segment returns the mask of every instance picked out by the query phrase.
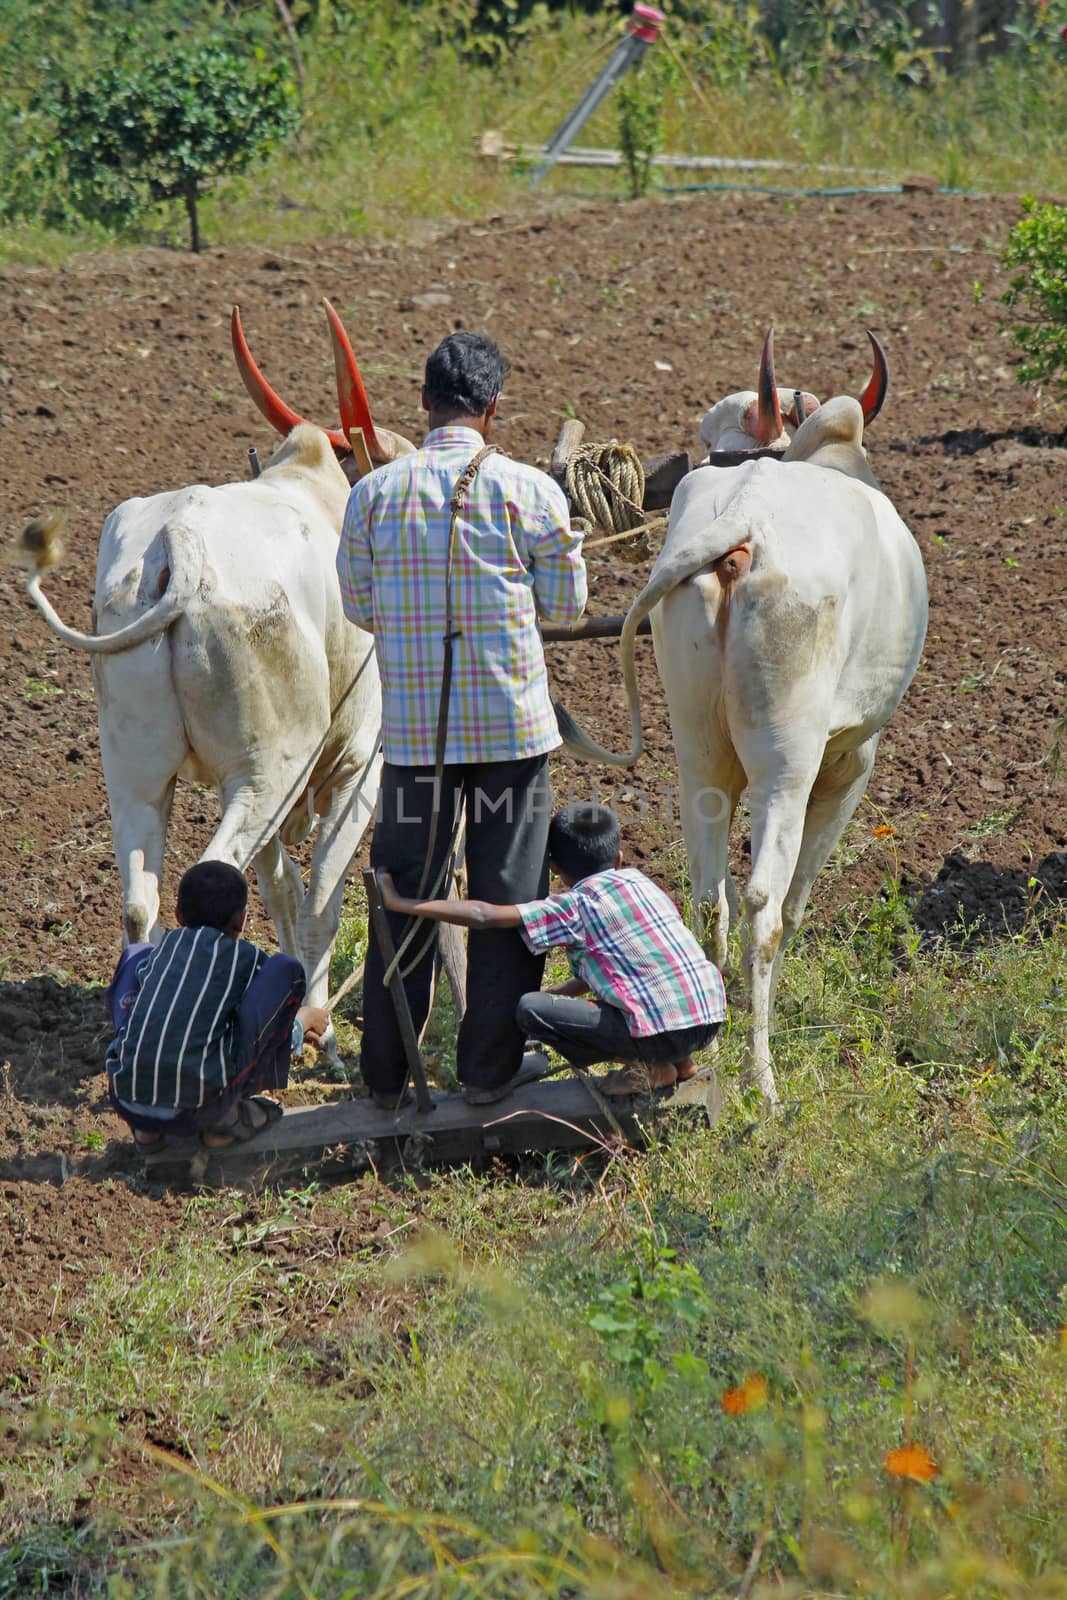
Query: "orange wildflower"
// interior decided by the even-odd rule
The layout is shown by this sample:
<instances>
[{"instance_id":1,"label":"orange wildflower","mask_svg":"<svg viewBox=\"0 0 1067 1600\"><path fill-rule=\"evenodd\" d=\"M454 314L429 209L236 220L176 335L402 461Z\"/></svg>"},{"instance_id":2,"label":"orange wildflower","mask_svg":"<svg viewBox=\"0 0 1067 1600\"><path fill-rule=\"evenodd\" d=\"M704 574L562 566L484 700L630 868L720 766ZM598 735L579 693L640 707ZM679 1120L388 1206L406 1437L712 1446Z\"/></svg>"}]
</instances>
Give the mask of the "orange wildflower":
<instances>
[{"instance_id":1,"label":"orange wildflower","mask_svg":"<svg viewBox=\"0 0 1067 1600\"><path fill-rule=\"evenodd\" d=\"M929 1482L939 1475L940 1468L924 1445L914 1444L893 1449L886 1454L883 1463L885 1470L893 1476L906 1478L919 1482Z\"/></svg>"},{"instance_id":2,"label":"orange wildflower","mask_svg":"<svg viewBox=\"0 0 1067 1600\"><path fill-rule=\"evenodd\" d=\"M872 832L874 837L878 839L883 839L895 835L895 829L890 824L882 824L873 828Z\"/></svg>"},{"instance_id":3,"label":"orange wildflower","mask_svg":"<svg viewBox=\"0 0 1067 1600\"><path fill-rule=\"evenodd\" d=\"M738 1415L761 1408L767 1401L769 1389L768 1381L763 1375L754 1374L748 1376L740 1387L726 1389L721 1396L721 1409L728 1415Z\"/></svg>"}]
</instances>

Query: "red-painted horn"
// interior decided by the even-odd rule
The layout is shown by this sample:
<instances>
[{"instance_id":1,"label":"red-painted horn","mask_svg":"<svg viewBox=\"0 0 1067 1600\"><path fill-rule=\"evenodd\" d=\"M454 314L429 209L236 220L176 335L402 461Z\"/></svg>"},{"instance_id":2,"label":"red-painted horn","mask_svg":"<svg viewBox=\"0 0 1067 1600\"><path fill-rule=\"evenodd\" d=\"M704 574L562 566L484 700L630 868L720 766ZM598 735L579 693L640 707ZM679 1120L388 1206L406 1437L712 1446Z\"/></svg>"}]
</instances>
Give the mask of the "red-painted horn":
<instances>
[{"instance_id":1,"label":"red-painted horn","mask_svg":"<svg viewBox=\"0 0 1067 1600\"><path fill-rule=\"evenodd\" d=\"M362 428L371 458L382 458L382 448L374 427L367 396L358 365L348 337L337 313L329 300L325 298L323 302L329 324L333 348L336 382L342 430L347 439L352 428Z\"/></svg>"},{"instance_id":2,"label":"red-painted horn","mask_svg":"<svg viewBox=\"0 0 1067 1600\"><path fill-rule=\"evenodd\" d=\"M757 438L760 445L766 447L779 438L783 430L783 425L774 372L773 347L773 327L767 332L761 356L758 383L758 421Z\"/></svg>"},{"instance_id":3,"label":"red-painted horn","mask_svg":"<svg viewBox=\"0 0 1067 1600\"><path fill-rule=\"evenodd\" d=\"M888 365L886 355L879 341L871 330L866 329L871 344L874 366L872 376L860 399L865 425L874 420L883 405L888 387Z\"/></svg>"},{"instance_id":4,"label":"red-painted horn","mask_svg":"<svg viewBox=\"0 0 1067 1600\"><path fill-rule=\"evenodd\" d=\"M285 436L305 420L282 401L266 380L252 356L245 337L241 321L239 307L234 305L231 318L231 335L234 354L241 377L250 396L265 418L276 431ZM348 454L351 448L347 436L337 429L324 429L333 448Z\"/></svg>"}]
</instances>

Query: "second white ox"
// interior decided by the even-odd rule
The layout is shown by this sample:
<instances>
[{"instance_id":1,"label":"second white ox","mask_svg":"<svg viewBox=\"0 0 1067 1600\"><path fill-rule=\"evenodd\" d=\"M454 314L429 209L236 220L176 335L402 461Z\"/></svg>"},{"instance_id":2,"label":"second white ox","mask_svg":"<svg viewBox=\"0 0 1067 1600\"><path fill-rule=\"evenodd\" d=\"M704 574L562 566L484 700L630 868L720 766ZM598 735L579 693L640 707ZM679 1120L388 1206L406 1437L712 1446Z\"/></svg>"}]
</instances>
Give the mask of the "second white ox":
<instances>
[{"instance_id":1,"label":"second white ox","mask_svg":"<svg viewBox=\"0 0 1067 1600\"><path fill-rule=\"evenodd\" d=\"M680 801L697 924L717 965L725 961L731 911L736 909L728 862L729 826L746 787L751 823L751 870L745 893L744 963L752 1009L747 1067L769 1104L777 1099L769 1046L774 997L784 947L800 924L813 883L866 790L881 732L914 676L927 628L927 591L921 553L906 526L871 474L862 445L864 414L876 411L885 389L885 364L862 401L836 397L808 415L780 460L758 459L729 468L701 467L683 479L673 497L666 539L647 584L628 612L619 646L633 726L633 749L624 757L603 750L567 720L568 745L578 754L624 766L636 762L643 746L633 648L638 624L650 614L657 665L665 687L680 778ZM783 432L768 340L760 380L769 438Z\"/></svg>"},{"instance_id":2,"label":"second white ox","mask_svg":"<svg viewBox=\"0 0 1067 1600\"><path fill-rule=\"evenodd\" d=\"M58 637L92 654L103 764L123 893L123 923L127 942L160 937L160 886L168 821L178 776L216 788L223 816L201 859L227 860L243 871L251 863L282 949L300 957L308 976L308 1003L323 1005L347 870L374 808L379 783L380 689L372 638L344 618L335 569L338 536L350 486L337 454L349 452L350 429L360 428L372 456L386 460L409 443L373 426L351 348L329 303L343 430L324 431L301 422L267 387L247 350L235 307L233 344L244 381L266 416L287 437L259 478L215 487L200 485L126 501L105 520L98 551L93 635L67 628L39 589L40 578L58 553L39 541L28 591ZM306 893L300 872L284 848L308 835L317 816L321 817Z\"/></svg>"}]
</instances>

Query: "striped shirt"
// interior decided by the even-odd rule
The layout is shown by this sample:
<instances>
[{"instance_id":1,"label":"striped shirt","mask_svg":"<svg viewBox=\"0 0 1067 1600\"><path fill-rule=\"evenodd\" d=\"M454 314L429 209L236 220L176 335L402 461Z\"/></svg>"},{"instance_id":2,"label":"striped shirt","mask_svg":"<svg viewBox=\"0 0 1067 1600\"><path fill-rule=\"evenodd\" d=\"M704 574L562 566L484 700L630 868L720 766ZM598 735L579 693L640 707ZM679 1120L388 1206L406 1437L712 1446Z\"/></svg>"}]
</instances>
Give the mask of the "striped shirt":
<instances>
[{"instance_id":1,"label":"striped shirt","mask_svg":"<svg viewBox=\"0 0 1067 1600\"><path fill-rule=\"evenodd\" d=\"M445 762L460 763L521 759L543 754L561 743L551 702L537 619L568 624L580 618L587 596L585 567L562 490L540 470L495 452L482 463L458 523L452 587L456 637ZM422 448L374 470L355 483L344 517L337 562L345 615L374 635L383 695L383 747L386 761L403 767L432 765L443 666L450 503L458 478L485 441L474 428L450 424L430 431Z\"/></svg>"},{"instance_id":2,"label":"striped shirt","mask_svg":"<svg viewBox=\"0 0 1067 1600\"><path fill-rule=\"evenodd\" d=\"M267 955L252 943L207 926L170 930L146 957L127 1026L110 1047L108 1065L117 1097L125 1104L171 1110L196 1108L217 1099L238 1070L237 1010L246 990Z\"/></svg>"},{"instance_id":3,"label":"striped shirt","mask_svg":"<svg viewBox=\"0 0 1067 1600\"><path fill-rule=\"evenodd\" d=\"M632 1037L639 1038L720 1022L726 1018L725 992L720 972L706 957L669 897L639 870L624 867L591 874L565 892L518 906L524 940L531 952L540 953L559 945L567 946L572 972L586 982L598 999L623 1011Z\"/></svg>"}]
</instances>

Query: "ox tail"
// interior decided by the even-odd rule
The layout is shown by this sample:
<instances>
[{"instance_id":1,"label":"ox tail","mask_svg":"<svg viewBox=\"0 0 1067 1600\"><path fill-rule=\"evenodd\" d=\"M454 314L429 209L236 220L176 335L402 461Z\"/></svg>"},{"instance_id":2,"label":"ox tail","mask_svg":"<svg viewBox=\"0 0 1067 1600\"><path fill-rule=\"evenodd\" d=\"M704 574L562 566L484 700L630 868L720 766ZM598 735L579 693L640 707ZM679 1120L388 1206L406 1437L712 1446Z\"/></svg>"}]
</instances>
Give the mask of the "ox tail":
<instances>
[{"instance_id":1,"label":"ox tail","mask_svg":"<svg viewBox=\"0 0 1067 1600\"><path fill-rule=\"evenodd\" d=\"M656 584L650 582L632 605L624 621L620 641L620 658L631 718L632 749L625 755L609 751L584 731L559 700L553 702L558 727L566 751L574 757L620 767L632 767L640 757L643 749L640 702L636 673L634 642L638 625L662 596L653 593Z\"/></svg>"},{"instance_id":2,"label":"ox tail","mask_svg":"<svg viewBox=\"0 0 1067 1600\"><path fill-rule=\"evenodd\" d=\"M95 654L117 654L131 649L156 637L171 627L183 614L200 585L205 551L202 539L190 526L174 525L163 528L161 536L166 554L167 584L161 596L146 610L122 627L105 634L86 634L65 624L39 587L45 572L55 561L40 561L27 580L26 591L54 633L68 645Z\"/></svg>"},{"instance_id":3,"label":"ox tail","mask_svg":"<svg viewBox=\"0 0 1067 1600\"><path fill-rule=\"evenodd\" d=\"M631 719L632 749L625 755L610 751L591 738L558 700L553 703L559 729L566 751L574 757L620 767L634 766L643 750L640 702L636 671L634 645L640 623L677 587L703 570L710 568L715 571L725 590L738 577L748 571L750 556L745 540L748 530L723 517L716 520L713 534L682 545L654 570L647 585L633 603L625 619L620 639L620 659ZM741 563L730 564L739 552L743 552Z\"/></svg>"}]
</instances>

